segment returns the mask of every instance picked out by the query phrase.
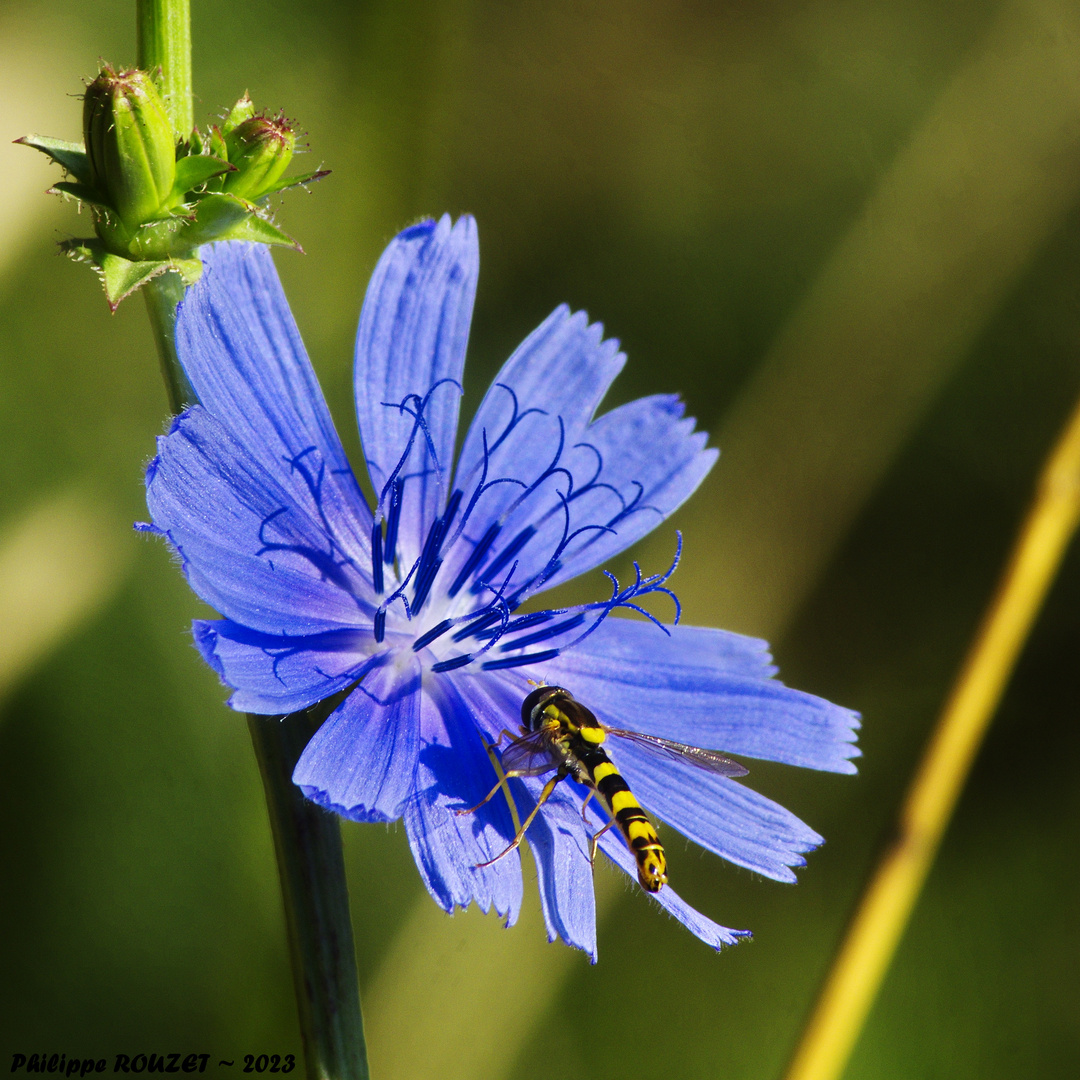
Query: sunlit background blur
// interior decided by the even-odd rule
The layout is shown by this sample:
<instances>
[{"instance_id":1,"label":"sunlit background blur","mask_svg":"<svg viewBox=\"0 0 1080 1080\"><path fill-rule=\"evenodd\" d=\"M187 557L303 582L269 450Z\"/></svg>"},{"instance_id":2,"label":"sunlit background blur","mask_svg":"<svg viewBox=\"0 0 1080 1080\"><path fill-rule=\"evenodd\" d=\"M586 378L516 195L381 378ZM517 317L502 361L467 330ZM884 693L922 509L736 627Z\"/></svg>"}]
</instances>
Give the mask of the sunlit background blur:
<instances>
[{"instance_id":1,"label":"sunlit background blur","mask_svg":"<svg viewBox=\"0 0 1080 1080\"><path fill-rule=\"evenodd\" d=\"M790 887L724 864L666 831L674 887L720 923L754 929L755 941L716 955L600 865L600 964L545 941L534 896L516 930L472 914L448 919L425 896L400 827L346 825L344 835L375 1080L778 1076L1003 560L1042 458L1080 389L1080 8L1070 0L559 0L509 3L496 0L193 0L196 118L205 123L247 89L259 106L284 109L310 133L305 170L326 163L333 176L284 202L278 219L308 252L274 256L353 460L358 452L350 395L352 338L367 277L385 241L423 214L472 211L480 224L482 269L468 365L466 416L510 349L560 301L585 308L621 340L631 359L608 405L645 393L681 391L723 456L695 499L635 552L650 571L666 564L681 526L687 551L675 581L687 619L770 637L785 681L861 710L865 718L860 776L849 778L752 763L753 785L797 812L829 840ZM119 0L3 0L0 28L0 1053L210 1052L214 1059L299 1051L275 866L247 729L191 647L187 627L198 608L163 546L129 530L144 513L141 472L166 421L166 401L140 299L111 316L92 275L57 256L56 241L89 231L72 208L42 194L60 171L10 140L31 131L78 138L82 77L134 59L133 4ZM1027 648L847 1077L1074 1077L1080 1073L1080 553L1073 551Z\"/></svg>"}]
</instances>

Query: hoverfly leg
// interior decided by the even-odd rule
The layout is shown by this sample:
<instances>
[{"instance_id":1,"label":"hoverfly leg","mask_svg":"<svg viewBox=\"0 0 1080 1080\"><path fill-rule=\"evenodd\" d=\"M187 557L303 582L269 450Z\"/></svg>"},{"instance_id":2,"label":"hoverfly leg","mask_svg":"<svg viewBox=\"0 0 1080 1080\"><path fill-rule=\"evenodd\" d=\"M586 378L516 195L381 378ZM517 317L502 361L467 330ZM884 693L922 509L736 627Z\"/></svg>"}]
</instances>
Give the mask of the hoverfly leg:
<instances>
[{"instance_id":1,"label":"hoverfly leg","mask_svg":"<svg viewBox=\"0 0 1080 1080\"><path fill-rule=\"evenodd\" d=\"M494 742L488 743L481 735L481 740L485 748L489 753L493 749L500 747L505 736L511 743L520 736L515 735L504 727L499 733L498 737Z\"/></svg>"},{"instance_id":2,"label":"hoverfly leg","mask_svg":"<svg viewBox=\"0 0 1080 1080\"><path fill-rule=\"evenodd\" d=\"M615 819L611 818L603 827L590 838L590 864L594 864L599 838L615 824ZM582 807L582 818L588 824L588 819L586 815L586 811L590 800L597 794L595 789L590 789L583 802Z\"/></svg>"},{"instance_id":3,"label":"hoverfly leg","mask_svg":"<svg viewBox=\"0 0 1080 1080\"><path fill-rule=\"evenodd\" d=\"M480 869L485 868L494 864L519 846L527 830L541 809L550 797L558 783L568 775L560 769L552 779L547 782L542 790L535 806L521 826L511 843L505 849L492 859L477 865L473 868Z\"/></svg>"},{"instance_id":4,"label":"hoverfly leg","mask_svg":"<svg viewBox=\"0 0 1080 1080\"><path fill-rule=\"evenodd\" d=\"M471 808L454 810L457 816L466 816L475 812L488 803L498 792L503 786L505 780L500 779L487 795L477 804Z\"/></svg>"},{"instance_id":5,"label":"hoverfly leg","mask_svg":"<svg viewBox=\"0 0 1080 1080\"><path fill-rule=\"evenodd\" d=\"M603 827L590 838L590 865L594 864L600 838L615 824L615 819L611 818Z\"/></svg>"},{"instance_id":6,"label":"hoverfly leg","mask_svg":"<svg viewBox=\"0 0 1080 1080\"><path fill-rule=\"evenodd\" d=\"M499 779L497 783L481 802L468 809L460 809L455 811L456 816L466 816L473 813L490 801L502 787L506 792L508 801L513 808L512 798L506 783L507 775L503 773L499 762L493 752L502 742L505 735L511 742L518 738L505 728L500 731L498 738L492 743L487 742L481 735L481 741L495 769ZM511 812L516 821L516 810L512 808Z\"/></svg>"}]
</instances>

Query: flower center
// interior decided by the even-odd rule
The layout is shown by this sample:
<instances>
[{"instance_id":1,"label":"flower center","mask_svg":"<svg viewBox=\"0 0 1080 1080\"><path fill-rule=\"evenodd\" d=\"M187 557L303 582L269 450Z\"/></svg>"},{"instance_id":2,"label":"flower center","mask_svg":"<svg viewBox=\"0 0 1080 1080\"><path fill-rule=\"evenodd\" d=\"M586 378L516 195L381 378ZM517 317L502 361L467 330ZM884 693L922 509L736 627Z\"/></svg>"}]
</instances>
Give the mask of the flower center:
<instances>
[{"instance_id":1,"label":"flower center","mask_svg":"<svg viewBox=\"0 0 1080 1080\"><path fill-rule=\"evenodd\" d=\"M584 441L574 444L595 456L588 480L578 484L564 456L567 441L564 420L538 409L520 409L512 387L495 384L509 394L512 407L502 430L490 444L486 428L482 434L483 452L462 485L453 489L441 514L431 523L419 555L407 569L400 561L399 529L408 485L433 474L444 491L446 472L436 456L424 414L435 390L451 380L441 380L424 395L410 394L400 402L383 404L413 418L413 428L403 453L380 491L371 536L371 576L378 602L372 623L375 643L384 642L389 617L396 633L413 634L412 648L434 672L448 672L474 663L487 670L539 663L553 658L594 631L614 608L629 608L662 625L635 601L655 592L673 599L679 619L679 601L666 585L680 558L681 538L669 569L646 578L635 562L635 581L624 589L607 570L613 593L603 600L570 608L552 609L514 617L514 613L558 574L565 560L602 535L616 533L618 524L633 513L658 510L643 502L644 485L634 482L630 500L599 479L605 463L599 449ZM550 461L530 483L512 476L489 477L491 459L519 424L534 413L558 433ZM602 491L618 508L604 520L572 525L571 505L586 495ZM536 511L527 525L518 511L527 504ZM481 524L471 537L465 530L477 518ZM418 448L424 467L415 472Z\"/></svg>"}]
</instances>

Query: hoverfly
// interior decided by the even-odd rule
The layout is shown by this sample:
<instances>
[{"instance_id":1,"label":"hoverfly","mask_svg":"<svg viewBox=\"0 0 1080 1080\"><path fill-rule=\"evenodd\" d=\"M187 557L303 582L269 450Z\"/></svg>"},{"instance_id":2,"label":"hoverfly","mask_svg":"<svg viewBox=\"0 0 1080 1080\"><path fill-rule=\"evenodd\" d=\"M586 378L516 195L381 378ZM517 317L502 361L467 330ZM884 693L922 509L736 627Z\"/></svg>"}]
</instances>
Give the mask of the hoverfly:
<instances>
[{"instance_id":1,"label":"hoverfly","mask_svg":"<svg viewBox=\"0 0 1080 1080\"><path fill-rule=\"evenodd\" d=\"M518 847L526 831L559 782L569 776L590 789L581 813L595 793L602 799L611 816L607 824L592 837L590 857L594 859L599 837L616 824L637 861L640 885L654 894L667 882L666 857L654 827L602 745L610 734L726 777L741 777L749 770L723 754L655 736L607 726L563 687L541 685L527 695L522 704L522 735L514 737L500 757L505 778L541 775L555 769L555 775L545 784L535 806L507 848L483 866L488 866ZM481 803L458 814L470 814L489 801L506 782L502 778Z\"/></svg>"}]
</instances>

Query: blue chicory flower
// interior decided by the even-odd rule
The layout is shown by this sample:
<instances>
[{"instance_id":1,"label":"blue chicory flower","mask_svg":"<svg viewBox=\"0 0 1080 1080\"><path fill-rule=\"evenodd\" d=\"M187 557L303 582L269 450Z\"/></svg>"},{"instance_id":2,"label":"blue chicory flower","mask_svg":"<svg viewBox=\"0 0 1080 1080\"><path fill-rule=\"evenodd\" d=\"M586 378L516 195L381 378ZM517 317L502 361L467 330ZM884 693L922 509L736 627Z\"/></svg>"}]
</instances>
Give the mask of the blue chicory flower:
<instances>
[{"instance_id":1,"label":"blue chicory flower","mask_svg":"<svg viewBox=\"0 0 1080 1080\"><path fill-rule=\"evenodd\" d=\"M672 394L643 398L593 417L625 357L583 313L560 306L520 345L485 395L451 471L464 359L478 272L477 232L471 217L409 227L391 242L373 273L361 314L354 361L359 431L377 506L369 508L341 446L266 248L234 242L205 248L203 278L189 290L178 315L177 349L200 403L176 418L146 473L152 526L175 546L192 589L225 618L194 623L195 644L232 692L233 709L280 716L351 689L309 742L293 776L308 798L354 821L403 821L417 866L431 896L448 912L474 902L515 922L524 890L518 851L495 860L515 835L508 802L496 797L469 816L456 812L479 803L497 779L487 746L518 721L523 699L538 682L564 686L611 726L750 757L839 772L854 772L856 714L778 683L765 643L725 631L611 616L666 588L669 572L637 579L594 604L515 615L525 601L600 565L652 530L693 492L718 456ZM771 878L787 882L821 838L791 813L739 783L615 738L612 756L645 808L711 852ZM584 786L561 782L529 830L547 935L597 955L590 838L605 818L583 815ZM717 950L744 935L711 922L665 886L652 898ZM598 849L634 878L636 860L614 829L601 836ZM521 815L535 806L542 779L524 776L509 783Z\"/></svg>"}]
</instances>

